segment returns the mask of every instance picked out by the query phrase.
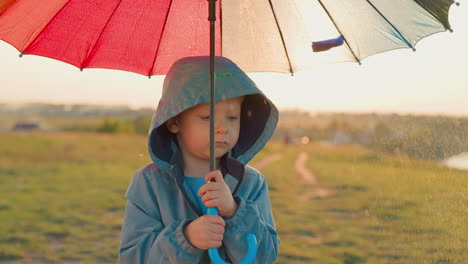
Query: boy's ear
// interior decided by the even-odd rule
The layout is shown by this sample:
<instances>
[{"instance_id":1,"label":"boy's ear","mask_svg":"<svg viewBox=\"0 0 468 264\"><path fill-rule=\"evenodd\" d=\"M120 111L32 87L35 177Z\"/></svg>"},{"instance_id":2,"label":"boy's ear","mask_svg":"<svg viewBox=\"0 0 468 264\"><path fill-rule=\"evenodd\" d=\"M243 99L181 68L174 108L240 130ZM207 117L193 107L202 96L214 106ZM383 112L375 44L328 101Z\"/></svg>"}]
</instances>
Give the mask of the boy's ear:
<instances>
[{"instance_id":1,"label":"boy's ear","mask_svg":"<svg viewBox=\"0 0 468 264\"><path fill-rule=\"evenodd\" d=\"M165 122L166 126L170 132L175 134L179 132L179 119L177 117L173 117Z\"/></svg>"}]
</instances>

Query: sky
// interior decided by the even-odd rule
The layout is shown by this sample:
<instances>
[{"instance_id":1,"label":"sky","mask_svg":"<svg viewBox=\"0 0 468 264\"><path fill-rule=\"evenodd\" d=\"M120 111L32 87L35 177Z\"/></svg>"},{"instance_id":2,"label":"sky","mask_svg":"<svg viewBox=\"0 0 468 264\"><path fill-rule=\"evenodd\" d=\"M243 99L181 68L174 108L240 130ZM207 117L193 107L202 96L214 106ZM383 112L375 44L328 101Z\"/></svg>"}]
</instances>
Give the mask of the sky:
<instances>
[{"instance_id":1,"label":"sky","mask_svg":"<svg viewBox=\"0 0 468 264\"><path fill-rule=\"evenodd\" d=\"M363 60L362 65L355 63L343 63L324 65L294 74L264 73L254 73L248 74L266 95L281 109L301 109L313 112L367 112L413 114L437 114L461 116L468 116L468 7L463 1L460 6L453 5L450 10L450 22L454 31L435 34L420 41L416 46L416 53L408 49L391 51L369 57ZM82 73L78 69L65 63L38 56L25 56L19 58L19 52L7 43L0 41L0 103L14 103L37 102L63 104L81 103L115 105L128 105L133 108L146 107L155 107L160 97L163 80L162 75L149 78L133 73L103 69L85 69Z\"/></svg>"}]
</instances>

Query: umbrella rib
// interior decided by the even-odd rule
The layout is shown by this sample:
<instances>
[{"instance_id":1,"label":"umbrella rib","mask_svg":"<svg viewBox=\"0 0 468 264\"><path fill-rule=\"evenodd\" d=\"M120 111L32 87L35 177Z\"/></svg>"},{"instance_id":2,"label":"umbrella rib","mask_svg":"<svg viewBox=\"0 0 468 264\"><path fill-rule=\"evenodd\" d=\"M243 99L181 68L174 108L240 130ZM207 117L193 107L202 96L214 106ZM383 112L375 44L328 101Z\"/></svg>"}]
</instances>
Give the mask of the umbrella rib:
<instances>
[{"instance_id":1,"label":"umbrella rib","mask_svg":"<svg viewBox=\"0 0 468 264\"><path fill-rule=\"evenodd\" d=\"M284 38L282 31L280 27L279 22L278 20L271 0L268 0L274 17L279 33L282 41L285 52L288 62L290 70L290 73L293 74L293 72L291 62L287 49Z\"/></svg>"},{"instance_id":2,"label":"umbrella rib","mask_svg":"<svg viewBox=\"0 0 468 264\"><path fill-rule=\"evenodd\" d=\"M374 10L392 27L400 36L403 40L409 47L413 49L413 51L415 50L413 46L403 35L386 17L376 8L370 0L365 0L367 1L369 5L371 5Z\"/></svg>"},{"instance_id":3,"label":"umbrella rib","mask_svg":"<svg viewBox=\"0 0 468 264\"><path fill-rule=\"evenodd\" d=\"M361 63L359 58L358 58L353 50L349 44L346 38L338 26L326 7L324 5L322 2L322 0L318 0L318 1L328 16L339 33L343 38L344 41L348 47L355 59L360 65Z\"/></svg>"},{"instance_id":4,"label":"umbrella rib","mask_svg":"<svg viewBox=\"0 0 468 264\"><path fill-rule=\"evenodd\" d=\"M93 52L96 47L96 44L100 41L98 40L102 37L103 33L105 30L111 19L115 13L115 12L119 7L122 2L122 0L119 1L119 2L112 12L103 28L100 33L98 37L94 43L93 46L90 51L87 55L80 69L82 70L87 67L87 64L90 58L90 56Z\"/></svg>"},{"instance_id":5,"label":"umbrella rib","mask_svg":"<svg viewBox=\"0 0 468 264\"><path fill-rule=\"evenodd\" d=\"M60 10L56 12L52 18L46 23L48 24L44 26L41 31L34 39L34 40L29 43L28 46L23 49L23 52L21 52L20 57L25 54L27 54L28 49L32 43L36 40L38 36L42 34L42 33L47 27L52 20L54 20L57 15L72 1L70 0L68 0L60 9Z\"/></svg>"},{"instance_id":6,"label":"umbrella rib","mask_svg":"<svg viewBox=\"0 0 468 264\"><path fill-rule=\"evenodd\" d=\"M149 73L148 77L150 77L153 75L154 67L159 51L165 29L170 11L172 6L173 0L171 0L171 1L168 8L163 26L162 30L161 31L160 36L156 50L152 65L151 64L151 69Z\"/></svg>"},{"instance_id":7,"label":"umbrella rib","mask_svg":"<svg viewBox=\"0 0 468 264\"><path fill-rule=\"evenodd\" d=\"M220 15L220 19L219 23L220 27L220 55L222 56L223 53L222 52L223 45L222 44L223 31L222 28L223 30L222 24L223 26L222 13L222 0L219 0Z\"/></svg>"}]
</instances>

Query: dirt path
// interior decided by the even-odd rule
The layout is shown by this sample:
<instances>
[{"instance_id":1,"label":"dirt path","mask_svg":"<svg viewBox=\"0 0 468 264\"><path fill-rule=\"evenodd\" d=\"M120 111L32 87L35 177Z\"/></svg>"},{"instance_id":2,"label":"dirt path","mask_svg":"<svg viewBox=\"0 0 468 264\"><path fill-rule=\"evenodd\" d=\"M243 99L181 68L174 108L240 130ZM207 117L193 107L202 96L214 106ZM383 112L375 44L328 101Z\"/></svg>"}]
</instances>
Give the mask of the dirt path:
<instances>
[{"instance_id":1,"label":"dirt path","mask_svg":"<svg viewBox=\"0 0 468 264\"><path fill-rule=\"evenodd\" d=\"M298 197L300 201L307 201L314 198L318 197L323 198L331 195L335 192L326 188L319 186L317 179L313 172L307 167L307 162L309 158L307 152L300 152L294 166L296 171L306 185L310 186L305 193ZM284 236L288 239L299 239L307 242L311 244L319 244L323 242L323 235L313 236L305 234L295 234L287 234ZM251 165L253 167L260 170L273 163L283 158L283 153L277 153L272 155L268 156L261 160Z\"/></svg>"},{"instance_id":2,"label":"dirt path","mask_svg":"<svg viewBox=\"0 0 468 264\"><path fill-rule=\"evenodd\" d=\"M306 162L307 164L308 157L307 153L303 152L301 152L296 160L295 164L295 168L297 172L306 183L312 185L317 185L317 181L315 176L306 166Z\"/></svg>"},{"instance_id":3,"label":"dirt path","mask_svg":"<svg viewBox=\"0 0 468 264\"><path fill-rule=\"evenodd\" d=\"M272 163L277 161L281 159L283 155L282 153L278 153L271 155L259 161L252 164L251 165L251 166L260 171L261 170L265 167Z\"/></svg>"},{"instance_id":4,"label":"dirt path","mask_svg":"<svg viewBox=\"0 0 468 264\"><path fill-rule=\"evenodd\" d=\"M307 185L314 186L312 188L301 196L298 198L302 201L306 201L318 197L323 198L331 195L333 192L332 190L319 186L316 176L313 173L307 166L308 154L305 152L301 152L296 160L295 165L295 169L300 176Z\"/></svg>"}]
</instances>

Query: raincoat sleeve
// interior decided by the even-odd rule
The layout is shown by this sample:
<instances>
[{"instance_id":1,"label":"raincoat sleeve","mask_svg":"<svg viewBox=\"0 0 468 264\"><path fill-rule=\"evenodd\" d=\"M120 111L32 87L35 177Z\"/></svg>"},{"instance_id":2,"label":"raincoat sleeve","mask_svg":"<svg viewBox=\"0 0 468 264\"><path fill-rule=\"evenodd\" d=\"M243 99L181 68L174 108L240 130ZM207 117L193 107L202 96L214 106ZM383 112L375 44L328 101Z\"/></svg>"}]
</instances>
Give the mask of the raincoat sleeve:
<instances>
[{"instance_id":1,"label":"raincoat sleeve","mask_svg":"<svg viewBox=\"0 0 468 264\"><path fill-rule=\"evenodd\" d=\"M231 218L225 219L226 225L223 242L228 256L232 261L237 263L243 259L247 251L247 246L246 237L248 233L253 233L257 239L258 249L254 263L263 264L273 263L276 259L278 255L278 246L279 242L272 214L267 184L263 176L258 172L253 175L245 175L245 177L253 176L259 179L250 193L245 195L233 196L238 204L238 208L235 214Z\"/></svg>"},{"instance_id":2,"label":"raincoat sleeve","mask_svg":"<svg viewBox=\"0 0 468 264\"><path fill-rule=\"evenodd\" d=\"M159 211L158 201L157 201L153 186L156 183L154 179L150 179L141 173L137 173L132 180L126 195L127 202L122 230L121 241L119 255L119 263L141 264L146 263L158 264L166 263L177 264L181 263L186 264L199 263L203 255L203 251L193 246L186 238L184 232L184 228L191 221L187 219L173 222L166 226L163 225Z\"/></svg>"}]
</instances>

